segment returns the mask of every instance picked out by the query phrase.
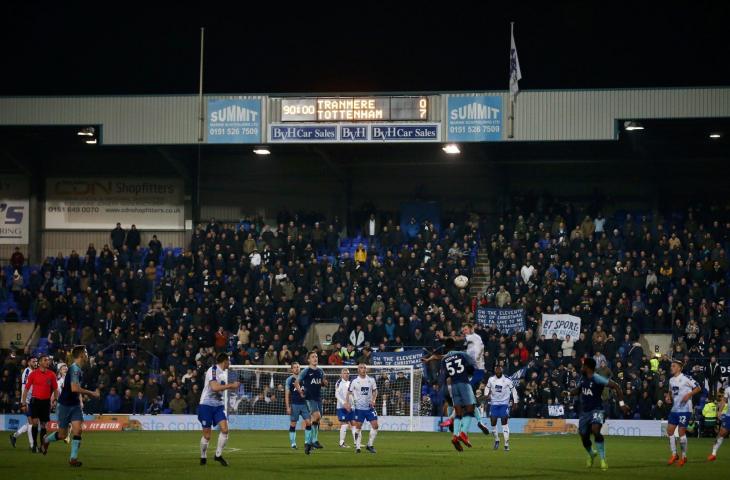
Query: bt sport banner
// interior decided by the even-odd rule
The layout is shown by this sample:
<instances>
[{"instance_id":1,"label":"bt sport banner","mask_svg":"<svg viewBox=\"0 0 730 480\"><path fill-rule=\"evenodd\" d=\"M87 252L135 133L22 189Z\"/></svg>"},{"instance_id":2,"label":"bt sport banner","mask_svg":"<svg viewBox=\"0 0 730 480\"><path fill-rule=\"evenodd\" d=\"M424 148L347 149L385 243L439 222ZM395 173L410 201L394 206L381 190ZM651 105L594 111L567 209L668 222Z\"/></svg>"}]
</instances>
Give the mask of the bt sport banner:
<instances>
[{"instance_id":1,"label":"bt sport banner","mask_svg":"<svg viewBox=\"0 0 730 480\"><path fill-rule=\"evenodd\" d=\"M126 230L134 223L139 230L184 230L184 185L182 179L138 178L124 178L99 177L95 178L51 178L46 180L45 229L93 230L112 230L118 221Z\"/></svg>"},{"instance_id":2,"label":"bt sport banner","mask_svg":"<svg viewBox=\"0 0 730 480\"><path fill-rule=\"evenodd\" d=\"M484 327L495 327L501 334L511 334L515 332L523 332L525 329L525 314L524 309L509 309L487 308L477 308L476 323Z\"/></svg>"},{"instance_id":3,"label":"bt sport banner","mask_svg":"<svg viewBox=\"0 0 730 480\"><path fill-rule=\"evenodd\" d=\"M576 339L580 336L581 323L581 319L578 317L566 314L561 314L557 315L551 314L542 314L542 321L541 334L545 336L546 340L552 338L553 334L556 334L558 339L563 340L565 339L566 335L570 335L572 339Z\"/></svg>"},{"instance_id":4,"label":"bt sport banner","mask_svg":"<svg viewBox=\"0 0 730 480\"><path fill-rule=\"evenodd\" d=\"M6 244L19 245L28 244L29 220L29 186L28 179L24 177L8 175L0 178L0 244Z\"/></svg>"}]
</instances>

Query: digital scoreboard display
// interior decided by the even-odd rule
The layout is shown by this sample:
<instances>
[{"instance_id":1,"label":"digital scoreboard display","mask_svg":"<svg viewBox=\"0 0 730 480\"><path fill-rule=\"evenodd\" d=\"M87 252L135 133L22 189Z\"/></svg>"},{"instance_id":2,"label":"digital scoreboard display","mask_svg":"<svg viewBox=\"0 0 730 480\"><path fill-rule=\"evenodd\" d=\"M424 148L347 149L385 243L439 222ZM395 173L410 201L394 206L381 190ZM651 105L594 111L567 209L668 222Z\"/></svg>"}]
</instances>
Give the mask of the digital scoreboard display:
<instances>
[{"instance_id":1,"label":"digital scoreboard display","mask_svg":"<svg viewBox=\"0 0 730 480\"><path fill-rule=\"evenodd\" d=\"M427 121L429 117L429 101L427 96L405 97L379 97L327 97L281 98L281 122L369 122L392 121Z\"/></svg>"}]
</instances>

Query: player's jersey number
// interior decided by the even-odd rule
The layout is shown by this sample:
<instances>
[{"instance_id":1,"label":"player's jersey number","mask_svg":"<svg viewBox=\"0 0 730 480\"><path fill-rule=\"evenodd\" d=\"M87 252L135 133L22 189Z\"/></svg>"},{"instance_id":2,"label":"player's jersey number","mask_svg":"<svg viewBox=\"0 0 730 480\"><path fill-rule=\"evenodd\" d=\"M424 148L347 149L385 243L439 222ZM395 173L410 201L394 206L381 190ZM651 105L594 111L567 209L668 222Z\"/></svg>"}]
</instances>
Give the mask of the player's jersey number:
<instances>
[{"instance_id":1,"label":"player's jersey number","mask_svg":"<svg viewBox=\"0 0 730 480\"><path fill-rule=\"evenodd\" d=\"M464 372L465 367L464 366L461 359L457 358L446 362L446 367L448 372L450 376Z\"/></svg>"}]
</instances>

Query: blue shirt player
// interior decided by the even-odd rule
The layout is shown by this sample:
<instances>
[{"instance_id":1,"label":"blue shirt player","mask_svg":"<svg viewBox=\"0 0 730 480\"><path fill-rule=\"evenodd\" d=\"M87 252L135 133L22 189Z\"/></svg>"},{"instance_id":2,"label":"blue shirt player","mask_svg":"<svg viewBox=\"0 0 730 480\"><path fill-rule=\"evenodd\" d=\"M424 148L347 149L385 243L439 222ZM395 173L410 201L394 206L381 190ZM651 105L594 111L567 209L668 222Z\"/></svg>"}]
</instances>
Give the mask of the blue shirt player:
<instances>
[{"instance_id":1,"label":"blue shirt player","mask_svg":"<svg viewBox=\"0 0 730 480\"><path fill-rule=\"evenodd\" d=\"M464 352L455 350L455 342L453 338L446 338L444 349L446 353L441 360L441 368L442 386L446 390L446 380L449 379L451 383L451 393L455 414L453 435L451 443L458 452L463 450L461 443L468 447L472 446L468 437L468 433L474 414L476 399L470 383L470 377L474 372L476 365L472 357Z\"/></svg>"},{"instance_id":2,"label":"blue shirt player","mask_svg":"<svg viewBox=\"0 0 730 480\"><path fill-rule=\"evenodd\" d=\"M207 465L207 451L213 426L219 426L220 432L218 438L216 451L214 459L223 466L228 466L227 461L221 456L228 438L228 424L225 412L224 397L225 390L236 390L241 386L239 382L228 383L228 368L231 361L225 352L221 352L216 357L216 364L209 368L205 375L205 381L198 409L198 419L202 426L202 437L200 441L200 465Z\"/></svg>"},{"instance_id":3,"label":"blue shirt player","mask_svg":"<svg viewBox=\"0 0 730 480\"><path fill-rule=\"evenodd\" d=\"M291 364L291 376L287 378L286 382L285 397L285 402L287 414L290 415L290 426L289 433L291 448L296 450L296 426L300 416L305 427L305 451L309 455L309 451L306 446L311 443L311 426L310 413L306 403L305 397L296 387L296 382L300 373L300 367L299 363L295 362Z\"/></svg>"},{"instance_id":4,"label":"blue shirt player","mask_svg":"<svg viewBox=\"0 0 730 480\"><path fill-rule=\"evenodd\" d=\"M311 416L312 428L311 443L305 445L305 453L309 453L312 448L318 449L323 447L318 440L319 424L321 417L321 387L329 384L322 369L318 367L318 357L317 352L313 351L308 353L308 361L309 365L300 372L299 376L295 382L295 387L304 396Z\"/></svg>"},{"instance_id":5,"label":"blue shirt player","mask_svg":"<svg viewBox=\"0 0 730 480\"><path fill-rule=\"evenodd\" d=\"M582 377L577 387L568 393L572 395L580 394L581 404L581 414L579 420L579 433L584 447L589 455L586 464L588 468L592 467L596 456L600 455L600 463L602 471L608 469L605 457L605 440L601 432L601 428L605 420L605 414L602 399L604 388L608 387L614 391L619 401L619 405L627 414L629 410L623 400L623 393L619 385L615 382L595 373L596 363L593 358L587 358L583 360L582 371ZM590 437L593 433L597 451L593 451Z\"/></svg>"},{"instance_id":6,"label":"blue shirt player","mask_svg":"<svg viewBox=\"0 0 730 480\"><path fill-rule=\"evenodd\" d=\"M80 395L87 395L97 398L101 395L99 390L93 391L87 390L81 387L83 380L82 368L88 360L88 354L84 345L72 348L72 356L74 361L68 370L64 385L59 396L57 409L58 423L58 431L48 435L43 440L42 453L46 454L50 443L65 439L70 426L73 436L69 465L73 467L79 467L83 464L77 459L81 441L83 418Z\"/></svg>"}]
</instances>

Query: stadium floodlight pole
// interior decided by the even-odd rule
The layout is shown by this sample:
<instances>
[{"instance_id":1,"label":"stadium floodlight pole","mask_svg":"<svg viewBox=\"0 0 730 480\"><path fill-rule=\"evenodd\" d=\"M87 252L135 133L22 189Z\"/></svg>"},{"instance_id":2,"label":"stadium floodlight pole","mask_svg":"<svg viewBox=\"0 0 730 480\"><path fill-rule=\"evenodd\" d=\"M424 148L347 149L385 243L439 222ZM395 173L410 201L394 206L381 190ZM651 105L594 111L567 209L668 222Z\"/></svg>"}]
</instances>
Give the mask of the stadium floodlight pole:
<instances>
[{"instance_id":1,"label":"stadium floodlight pole","mask_svg":"<svg viewBox=\"0 0 730 480\"><path fill-rule=\"evenodd\" d=\"M204 27L201 27L200 32L200 54L199 77L199 119L198 117L199 124L198 141L199 143L203 142L203 131L204 126L203 105L203 84L204 62Z\"/></svg>"}]
</instances>

